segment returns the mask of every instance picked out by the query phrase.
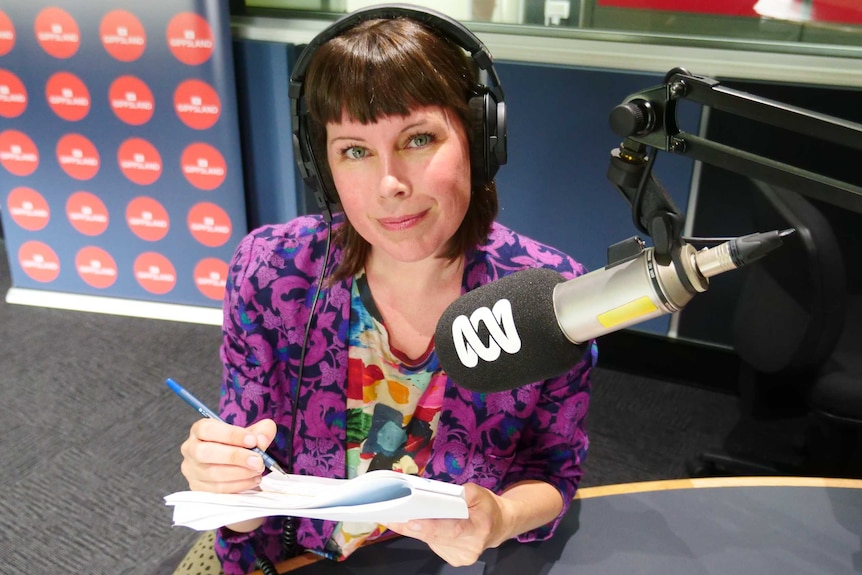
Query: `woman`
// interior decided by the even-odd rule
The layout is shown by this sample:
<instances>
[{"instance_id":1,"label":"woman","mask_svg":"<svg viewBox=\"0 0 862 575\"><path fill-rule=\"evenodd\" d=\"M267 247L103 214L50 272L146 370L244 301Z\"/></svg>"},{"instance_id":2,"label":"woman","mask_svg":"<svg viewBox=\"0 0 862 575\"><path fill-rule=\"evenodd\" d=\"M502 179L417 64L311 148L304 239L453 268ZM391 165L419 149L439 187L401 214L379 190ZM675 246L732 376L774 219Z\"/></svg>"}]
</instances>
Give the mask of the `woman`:
<instances>
[{"instance_id":1,"label":"woman","mask_svg":"<svg viewBox=\"0 0 862 575\"><path fill-rule=\"evenodd\" d=\"M208 419L195 422L183 447L183 472L192 489L234 493L257 485L264 465L248 447L264 448L291 473L344 478L382 467L465 485L470 518L462 520L425 520L384 526L297 519L298 545L337 560L345 558L362 543L393 532L421 539L451 565L473 564L484 550L512 538L527 542L550 537L576 491L588 445L584 426L595 347L567 374L510 391L486 394L469 392L447 378L435 356L433 334L442 312L463 293L527 267L549 267L569 278L585 273L583 267L561 252L517 234L494 221L497 205L495 184L477 177L477 158L471 154L473 113L466 102L476 91L475 71L462 49L437 28L410 18L387 18L361 22L315 49L305 80L309 135L326 184L336 191L342 211L332 220L333 248L329 254L327 218L311 216L255 230L241 242L231 264L225 300L221 416L232 426ZM279 559L284 518L267 518L221 528L215 547L226 574L253 570L255 558ZM320 293L318 277L326 270Z\"/></svg>"}]
</instances>

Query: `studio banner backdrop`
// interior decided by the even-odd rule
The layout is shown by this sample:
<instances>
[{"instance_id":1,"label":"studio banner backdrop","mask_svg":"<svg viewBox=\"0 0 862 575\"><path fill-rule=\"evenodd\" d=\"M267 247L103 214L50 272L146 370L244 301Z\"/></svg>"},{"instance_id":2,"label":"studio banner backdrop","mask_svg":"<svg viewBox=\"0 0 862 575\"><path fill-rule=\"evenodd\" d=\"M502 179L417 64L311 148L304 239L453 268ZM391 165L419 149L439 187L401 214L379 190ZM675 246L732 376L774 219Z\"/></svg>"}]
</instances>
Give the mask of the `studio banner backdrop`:
<instances>
[{"instance_id":1,"label":"studio banner backdrop","mask_svg":"<svg viewBox=\"0 0 862 575\"><path fill-rule=\"evenodd\" d=\"M0 190L4 233L12 279L8 302L218 324L229 258L237 242L247 232L228 4L218 0L88 0L84 2L32 0L0 4Z\"/></svg>"}]
</instances>

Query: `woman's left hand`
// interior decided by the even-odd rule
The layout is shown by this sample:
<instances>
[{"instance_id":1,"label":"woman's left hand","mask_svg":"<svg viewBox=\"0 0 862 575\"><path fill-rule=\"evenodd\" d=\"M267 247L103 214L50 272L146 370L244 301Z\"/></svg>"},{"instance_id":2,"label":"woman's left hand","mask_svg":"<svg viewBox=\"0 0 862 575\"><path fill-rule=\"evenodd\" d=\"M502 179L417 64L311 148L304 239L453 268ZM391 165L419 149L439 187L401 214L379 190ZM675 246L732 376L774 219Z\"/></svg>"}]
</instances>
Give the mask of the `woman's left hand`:
<instances>
[{"instance_id":1,"label":"woman's left hand","mask_svg":"<svg viewBox=\"0 0 862 575\"><path fill-rule=\"evenodd\" d=\"M506 516L506 500L488 490L468 482L465 486L465 497L469 514L468 519L434 519L412 520L405 523L392 523L385 525L391 530L402 535L424 541L439 556L452 566L472 565L486 549L498 546L512 536Z\"/></svg>"}]
</instances>

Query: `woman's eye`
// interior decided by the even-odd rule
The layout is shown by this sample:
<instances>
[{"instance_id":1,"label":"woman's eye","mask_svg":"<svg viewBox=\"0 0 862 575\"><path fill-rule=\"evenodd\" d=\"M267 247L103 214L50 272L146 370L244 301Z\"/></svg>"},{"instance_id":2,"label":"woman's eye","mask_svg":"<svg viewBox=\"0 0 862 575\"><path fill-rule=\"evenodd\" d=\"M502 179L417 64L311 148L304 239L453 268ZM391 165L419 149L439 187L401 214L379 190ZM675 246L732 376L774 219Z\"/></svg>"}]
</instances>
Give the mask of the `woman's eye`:
<instances>
[{"instance_id":1,"label":"woman's eye","mask_svg":"<svg viewBox=\"0 0 862 575\"><path fill-rule=\"evenodd\" d=\"M423 147L429 145L433 140L433 135L425 133L427 134L418 134L411 137L408 143L408 147Z\"/></svg>"},{"instance_id":2,"label":"woman's eye","mask_svg":"<svg viewBox=\"0 0 862 575\"><path fill-rule=\"evenodd\" d=\"M360 159L364 158L367 154L367 149L357 146L351 146L343 150L342 154L350 159Z\"/></svg>"}]
</instances>

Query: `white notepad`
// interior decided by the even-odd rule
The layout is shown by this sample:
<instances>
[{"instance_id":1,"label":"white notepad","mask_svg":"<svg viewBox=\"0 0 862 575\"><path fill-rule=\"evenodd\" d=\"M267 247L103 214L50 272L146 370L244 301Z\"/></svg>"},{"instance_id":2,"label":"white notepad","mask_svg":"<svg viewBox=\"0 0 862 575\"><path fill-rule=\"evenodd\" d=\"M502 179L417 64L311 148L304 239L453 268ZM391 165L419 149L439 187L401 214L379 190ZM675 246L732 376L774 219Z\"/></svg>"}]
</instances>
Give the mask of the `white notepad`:
<instances>
[{"instance_id":1,"label":"white notepad","mask_svg":"<svg viewBox=\"0 0 862 575\"><path fill-rule=\"evenodd\" d=\"M387 523L429 518L468 518L463 486L451 484L387 470L374 470L350 480L272 473L263 477L259 488L235 494L222 494L198 491L186 491L174 493L165 497L166 504L173 507L173 524L200 530L208 530L241 521L268 516L290 516L342 521Z\"/></svg>"}]
</instances>

